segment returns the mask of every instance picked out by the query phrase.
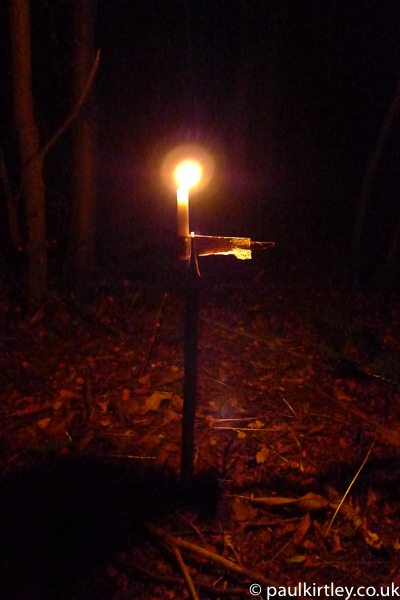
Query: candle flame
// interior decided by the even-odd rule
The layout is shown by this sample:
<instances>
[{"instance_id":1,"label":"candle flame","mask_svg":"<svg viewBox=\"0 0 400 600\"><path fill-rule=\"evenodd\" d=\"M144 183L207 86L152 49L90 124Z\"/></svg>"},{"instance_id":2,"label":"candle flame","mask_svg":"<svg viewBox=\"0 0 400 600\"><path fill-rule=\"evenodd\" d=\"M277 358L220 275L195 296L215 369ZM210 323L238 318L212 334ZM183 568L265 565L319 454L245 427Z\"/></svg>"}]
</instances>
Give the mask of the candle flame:
<instances>
[{"instance_id":1,"label":"candle flame","mask_svg":"<svg viewBox=\"0 0 400 600\"><path fill-rule=\"evenodd\" d=\"M174 177L179 186L179 187L190 188L196 186L200 180L202 175L202 167L197 161L189 160L189 159L181 162L176 168L174 172Z\"/></svg>"},{"instance_id":2,"label":"candle flame","mask_svg":"<svg viewBox=\"0 0 400 600\"><path fill-rule=\"evenodd\" d=\"M187 185L186 175L184 185L177 178L177 173L181 173L180 167L186 165L190 165L189 172L200 172L200 176L195 184L191 182L189 187L199 190L208 185L214 174L215 162L213 157L206 149L199 145L195 144L182 144L171 149L162 160L161 169L161 175L164 183L171 191L180 187L186 187L189 189ZM184 173L187 169L182 169ZM197 167L194 170L193 166Z\"/></svg>"}]
</instances>

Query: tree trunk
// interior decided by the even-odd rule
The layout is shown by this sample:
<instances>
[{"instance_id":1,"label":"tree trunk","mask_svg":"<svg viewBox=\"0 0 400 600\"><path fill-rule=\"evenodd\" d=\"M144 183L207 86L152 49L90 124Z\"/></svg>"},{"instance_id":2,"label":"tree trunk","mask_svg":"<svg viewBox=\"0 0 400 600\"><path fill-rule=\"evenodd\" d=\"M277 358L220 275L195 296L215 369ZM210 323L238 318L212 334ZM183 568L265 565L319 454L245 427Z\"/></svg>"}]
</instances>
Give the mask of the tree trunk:
<instances>
[{"instance_id":1,"label":"tree trunk","mask_svg":"<svg viewBox=\"0 0 400 600\"><path fill-rule=\"evenodd\" d=\"M73 141L72 224L72 245L70 253L70 271L72 283L76 287L81 287L90 282L93 273L95 261L96 211L96 138L93 99L88 101L74 126ZM78 101L86 84L95 57L94 44L96 0L77 0L75 6L74 75L73 92L74 102Z\"/></svg>"},{"instance_id":2,"label":"tree trunk","mask_svg":"<svg viewBox=\"0 0 400 600\"><path fill-rule=\"evenodd\" d=\"M27 300L30 307L38 306L47 290L47 260L45 206L45 190L42 171L42 159L39 154L39 135L34 113L34 104L32 90L30 17L29 0L11 0L10 9L10 16L12 51L12 69L14 116L18 133L22 168L23 193L25 210L26 226L26 247L27 261L26 284Z\"/></svg>"},{"instance_id":3,"label":"tree trunk","mask_svg":"<svg viewBox=\"0 0 400 600\"><path fill-rule=\"evenodd\" d=\"M359 202L355 219L353 239L353 265L356 276L361 274L363 266L363 248L362 239L366 223L368 210L368 206L370 202L377 173L384 149L391 134L395 123L400 111L400 82L399 82L393 99L384 121L380 130L376 145L372 153L366 168L359 194ZM396 238L392 244L396 245Z\"/></svg>"},{"instance_id":4,"label":"tree trunk","mask_svg":"<svg viewBox=\"0 0 400 600\"><path fill-rule=\"evenodd\" d=\"M22 237L19 224L17 210L17 203L13 197L8 176L7 168L3 151L0 148L0 180L2 185L5 202L5 210L7 218L9 240L8 241L9 248L14 252L18 250L22 242Z\"/></svg>"}]
</instances>

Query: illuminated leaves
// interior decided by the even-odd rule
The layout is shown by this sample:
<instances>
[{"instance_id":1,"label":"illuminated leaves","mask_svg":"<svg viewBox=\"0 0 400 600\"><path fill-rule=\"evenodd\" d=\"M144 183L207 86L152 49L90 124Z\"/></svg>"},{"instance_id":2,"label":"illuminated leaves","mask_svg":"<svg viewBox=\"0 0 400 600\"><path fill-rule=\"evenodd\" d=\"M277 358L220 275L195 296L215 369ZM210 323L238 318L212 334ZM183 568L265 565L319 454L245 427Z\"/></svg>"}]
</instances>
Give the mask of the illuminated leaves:
<instances>
[{"instance_id":1,"label":"illuminated leaves","mask_svg":"<svg viewBox=\"0 0 400 600\"><path fill-rule=\"evenodd\" d=\"M311 525L311 521L309 513L307 512L300 521L296 528L293 538L293 542L295 546L299 546L303 540L309 529Z\"/></svg>"},{"instance_id":2,"label":"illuminated leaves","mask_svg":"<svg viewBox=\"0 0 400 600\"><path fill-rule=\"evenodd\" d=\"M264 427L264 423L258 420L257 421L249 423L249 428L254 429L260 429Z\"/></svg>"},{"instance_id":3,"label":"illuminated leaves","mask_svg":"<svg viewBox=\"0 0 400 600\"><path fill-rule=\"evenodd\" d=\"M235 280L221 301L217 293L203 299L195 437L196 469L213 466L223 475L223 496L218 517L222 526L206 528L200 520L195 522L196 531L185 521L178 521L181 534L200 538L232 560L256 567L276 580L294 581L312 567L318 581L331 569L335 573L346 567L343 557L353 554L359 580L363 581L375 567L363 567L368 550L386 544L390 550L399 548L397 537L399 522L392 502L384 497L384 489L354 491L340 510L329 533L325 532L341 496L332 501L320 480L321 474L336 477L344 464L357 463L373 437L378 436L377 453L388 457L391 445L399 446L397 422L400 397L397 390L337 373L338 358L327 353L319 333L307 323L307 313L319 300L315 295L302 301L297 289L289 301L286 292L276 288L262 292L246 288L239 290ZM117 291L107 292L94 315L124 330L125 339L87 324L66 319L65 339L36 334L29 328L8 369L13 378L2 401L5 428L9 424L14 447L11 457L26 446L41 447L48 443L69 451L77 448L150 460L179 471L183 394L183 345L181 337L182 304L159 316L157 292L152 291L151 303L143 302L137 313L131 312L131 299L121 309ZM163 339L163 327L176 330L172 343ZM149 343L157 323L157 331L148 357ZM375 571L371 577L378 579L383 573ZM303 306L304 314L297 314L298 306ZM327 300L321 296L323 311ZM363 552L360 558L357 554L361 545ZM351 578L349 566L345 576Z\"/></svg>"},{"instance_id":4,"label":"illuminated leaves","mask_svg":"<svg viewBox=\"0 0 400 600\"><path fill-rule=\"evenodd\" d=\"M251 507L249 503L241 499L237 498L234 502L233 506L235 517L235 519L239 522L245 521L249 521L253 519L256 519L257 515L257 510Z\"/></svg>"},{"instance_id":5,"label":"illuminated leaves","mask_svg":"<svg viewBox=\"0 0 400 600\"><path fill-rule=\"evenodd\" d=\"M257 454L256 457L257 463L261 464L265 462L268 458L270 453L269 449L267 447L263 447Z\"/></svg>"},{"instance_id":6,"label":"illuminated leaves","mask_svg":"<svg viewBox=\"0 0 400 600\"><path fill-rule=\"evenodd\" d=\"M161 403L165 400L172 400L172 394L168 392L155 392L150 396L148 397L145 403L145 407L143 411L143 414L149 411L157 411L160 407Z\"/></svg>"}]
</instances>

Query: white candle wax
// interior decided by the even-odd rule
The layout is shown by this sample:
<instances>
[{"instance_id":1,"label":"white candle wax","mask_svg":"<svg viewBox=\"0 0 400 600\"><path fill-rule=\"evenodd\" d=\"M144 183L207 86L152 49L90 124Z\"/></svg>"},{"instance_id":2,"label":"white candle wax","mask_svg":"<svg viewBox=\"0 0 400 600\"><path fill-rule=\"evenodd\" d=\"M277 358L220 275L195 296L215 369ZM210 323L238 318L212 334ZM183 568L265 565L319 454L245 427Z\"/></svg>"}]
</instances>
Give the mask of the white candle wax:
<instances>
[{"instance_id":1,"label":"white candle wax","mask_svg":"<svg viewBox=\"0 0 400 600\"><path fill-rule=\"evenodd\" d=\"M177 206L178 228L178 236L189 236L189 212L188 205L189 191L187 187L180 186L177 191Z\"/></svg>"}]
</instances>

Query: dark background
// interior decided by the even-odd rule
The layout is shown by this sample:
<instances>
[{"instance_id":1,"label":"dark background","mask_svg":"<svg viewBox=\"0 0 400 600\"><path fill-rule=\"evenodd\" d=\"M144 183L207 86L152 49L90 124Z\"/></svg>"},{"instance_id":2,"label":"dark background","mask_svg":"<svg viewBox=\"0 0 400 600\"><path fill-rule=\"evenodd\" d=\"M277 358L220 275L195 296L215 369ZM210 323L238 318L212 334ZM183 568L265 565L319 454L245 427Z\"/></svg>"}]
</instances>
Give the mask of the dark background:
<instances>
[{"instance_id":1,"label":"dark background","mask_svg":"<svg viewBox=\"0 0 400 600\"><path fill-rule=\"evenodd\" d=\"M273 260L316 263L319 269L337 268L349 259L358 194L364 172L398 84L400 61L400 3L379 0L338 2L287 0L138 0L98 1L97 45L102 51L96 83L99 185L98 247L100 260L129 261L135 248L161 243L175 233L175 194L160 178L162 157L175 145L186 142L203 144L216 158L215 177L207 188L191 197L191 226L197 233L248 236L255 240L276 241ZM72 2L32 2L35 102L42 140L47 140L71 109L70 89L72 70ZM383 262L399 213L399 128L393 130L377 175L364 234L365 253L373 275ZM70 197L70 137L68 133L46 159L50 232L61 248L59 261L69 241L67 228ZM1 107L1 140L11 177L18 157L10 94L10 56L6 6L1 7Z\"/></svg>"}]
</instances>

